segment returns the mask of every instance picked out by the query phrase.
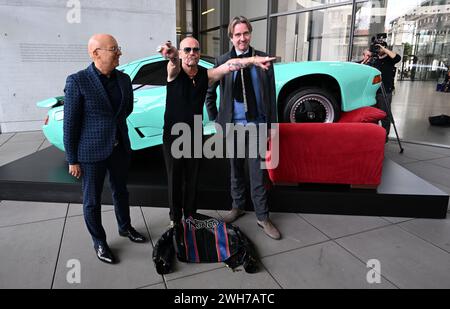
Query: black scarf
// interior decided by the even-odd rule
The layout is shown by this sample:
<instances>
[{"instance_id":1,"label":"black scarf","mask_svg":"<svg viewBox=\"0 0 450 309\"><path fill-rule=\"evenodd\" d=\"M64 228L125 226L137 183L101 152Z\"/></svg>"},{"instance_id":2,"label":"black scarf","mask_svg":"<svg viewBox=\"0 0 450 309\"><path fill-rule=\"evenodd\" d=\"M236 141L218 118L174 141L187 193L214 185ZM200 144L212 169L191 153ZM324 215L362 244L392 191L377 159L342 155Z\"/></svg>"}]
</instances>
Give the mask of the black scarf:
<instances>
[{"instance_id":1,"label":"black scarf","mask_svg":"<svg viewBox=\"0 0 450 309\"><path fill-rule=\"evenodd\" d=\"M251 74L251 66L237 71L236 80L235 78L233 85L233 98L238 102L244 103L243 91L242 82L242 74L244 78L245 90L246 94L247 104L245 108L246 116L247 121L255 121L257 116L257 104L255 92L253 85ZM254 53L252 46L246 54L243 54L238 57L233 46L231 53L231 58L241 58L252 57Z\"/></svg>"}]
</instances>

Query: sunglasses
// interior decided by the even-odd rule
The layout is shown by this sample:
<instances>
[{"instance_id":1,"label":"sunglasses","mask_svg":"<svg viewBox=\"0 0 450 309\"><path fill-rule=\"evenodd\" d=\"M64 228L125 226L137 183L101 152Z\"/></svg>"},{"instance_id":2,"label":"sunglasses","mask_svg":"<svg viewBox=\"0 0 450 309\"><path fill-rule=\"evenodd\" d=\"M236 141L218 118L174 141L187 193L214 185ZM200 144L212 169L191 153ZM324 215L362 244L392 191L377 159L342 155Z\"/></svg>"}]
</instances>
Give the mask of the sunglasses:
<instances>
[{"instance_id":1,"label":"sunglasses","mask_svg":"<svg viewBox=\"0 0 450 309\"><path fill-rule=\"evenodd\" d=\"M200 48L198 47L186 47L182 49L184 50L183 51L186 53L190 53L192 50L194 53L198 53L200 52Z\"/></svg>"}]
</instances>

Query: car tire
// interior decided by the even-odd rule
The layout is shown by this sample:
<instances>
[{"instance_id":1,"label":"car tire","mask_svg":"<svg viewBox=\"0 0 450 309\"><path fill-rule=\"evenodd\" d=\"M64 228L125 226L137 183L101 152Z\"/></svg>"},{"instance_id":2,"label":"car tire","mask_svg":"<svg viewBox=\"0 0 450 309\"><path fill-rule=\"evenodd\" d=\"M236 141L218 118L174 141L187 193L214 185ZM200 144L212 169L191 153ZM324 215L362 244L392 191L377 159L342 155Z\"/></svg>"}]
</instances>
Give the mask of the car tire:
<instances>
[{"instance_id":1,"label":"car tire","mask_svg":"<svg viewBox=\"0 0 450 309\"><path fill-rule=\"evenodd\" d=\"M338 121L340 117L340 108L335 97L325 90L320 88L301 88L287 97L282 116L284 122L297 123L329 123Z\"/></svg>"}]
</instances>

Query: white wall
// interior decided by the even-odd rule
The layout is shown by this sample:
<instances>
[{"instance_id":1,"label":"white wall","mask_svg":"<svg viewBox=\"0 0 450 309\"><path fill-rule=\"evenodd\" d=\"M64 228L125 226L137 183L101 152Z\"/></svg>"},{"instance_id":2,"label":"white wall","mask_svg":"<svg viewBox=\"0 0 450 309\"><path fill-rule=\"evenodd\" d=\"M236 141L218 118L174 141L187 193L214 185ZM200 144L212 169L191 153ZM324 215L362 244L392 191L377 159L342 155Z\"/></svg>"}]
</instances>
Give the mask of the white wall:
<instances>
[{"instance_id":1,"label":"white wall","mask_svg":"<svg viewBox=\"0 0 450 309\"><path fill-rule=\"evenodd\" d=\"M176 42L176 0L131 0L127 1L119 0L0 0L0 124L1 132L14 132L41 129L47 110L37 108L35 102L54 96L62 95L67 75L87 67L90 62L86 47L89 37L95 33L109 33L115 36L124 53L120 60L122 64L154 54L157 46L168 39ZM69 14L74 10L73 4L80 4L80 23L69 23L68 16L77 17Z\"/></svg>"}]
</instances>

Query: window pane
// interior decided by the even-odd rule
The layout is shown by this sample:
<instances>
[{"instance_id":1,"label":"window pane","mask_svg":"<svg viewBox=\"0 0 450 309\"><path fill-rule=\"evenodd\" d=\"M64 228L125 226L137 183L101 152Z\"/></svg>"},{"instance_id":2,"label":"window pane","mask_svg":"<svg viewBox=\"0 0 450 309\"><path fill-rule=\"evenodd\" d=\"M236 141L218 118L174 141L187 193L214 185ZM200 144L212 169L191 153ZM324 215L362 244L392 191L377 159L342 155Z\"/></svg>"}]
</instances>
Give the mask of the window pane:
<instances>
[{"instance_id":1,"label":"window pane","mask_svg":"<svg viewBox=\"0 0 450 309\"><path fill-rule=\"evenodd\" d=\"M253 31L252 36L252 40L251 44L255 49L263 51L266 51L267 33L267 20L261 20L263 21L252 22Z\"/></svg>"},{"instance_id":2,"label":"window pane","mask_svg":"<svg viewBox=\"0 0 450 309\"><path fill-rule=\"evenodd\" d=\"M267 0L230 0L230 20L236 16L244 16L250 19L256 17L267 16Z\"/></svg>"},{"instance_id":3,"label":"window pane","mask_svg":"<svg viewBox=\"0 0 450 309\"><path fill-rule=\"evenodd\" d=\"M141 88L144 86L151 87L165 86L167 83L167 65L168 61L159 61L152 63L148 64L141 67L132 82L134 90L138 87Z\"/></svg>"},{"instance_id":4,"label":"window pane","mask_svg":"<svg viewBox=\"0 0 450 309\"><path fill-rule=\"evenodd\" d=\"M220 26L220 0L202 0L201 3L201 30L205 30L216 27Z\"/></svg>"},{"instance_id":5,"label":"window pane","mask_svg":"<svg viewBox=\"0 0 450 309\"><path fill-rule=\"evenodd\" d=\"M201 34L201 45L202 55L204 55L216 58L216 57L220 56L220 31L218 30L214 30L216 31L211 31L204 33Z\"/></svg>"},{"instance_id":6,"label":"window pane","mask_svg":"<svg viewBox=\"0 0 450 309\"><path fill-rule=\"evenodd\" d=\"M281 58L282 61L313 61L317 60L328 61L347 61L347 56L349 39L348 35L350 31L351 21L352 7L349 5L339 7L285 16L277 18L275 23L276 27L276 56Z\"/></svg>"},{"instance_id":7,"label":"window pane","mask_svg":"<svg viewBox=\"0 0 450 309\"><path fill-rule=\"evenodd\" d=\"M180 41L193 33L193 23L192 0L177 0L176 3L177 7L176 14L176 19L177 27L176 25L177 41L177 45L179 45Z\"/></svg>"},{"instance_id":8,"label":"window pane","mask_svg":"<svg viewBox=\"0 0 450 309\"><path fill-rule=\"evenodd\" d=\"M273 7L273 12L271 13L279 13L298 10L306 8L310 8L323 5L330 4L332 4L349 1L347 0L316 0L312 1L308 0L277 0L278 4Z\"/></svg>"}]
</instances>

